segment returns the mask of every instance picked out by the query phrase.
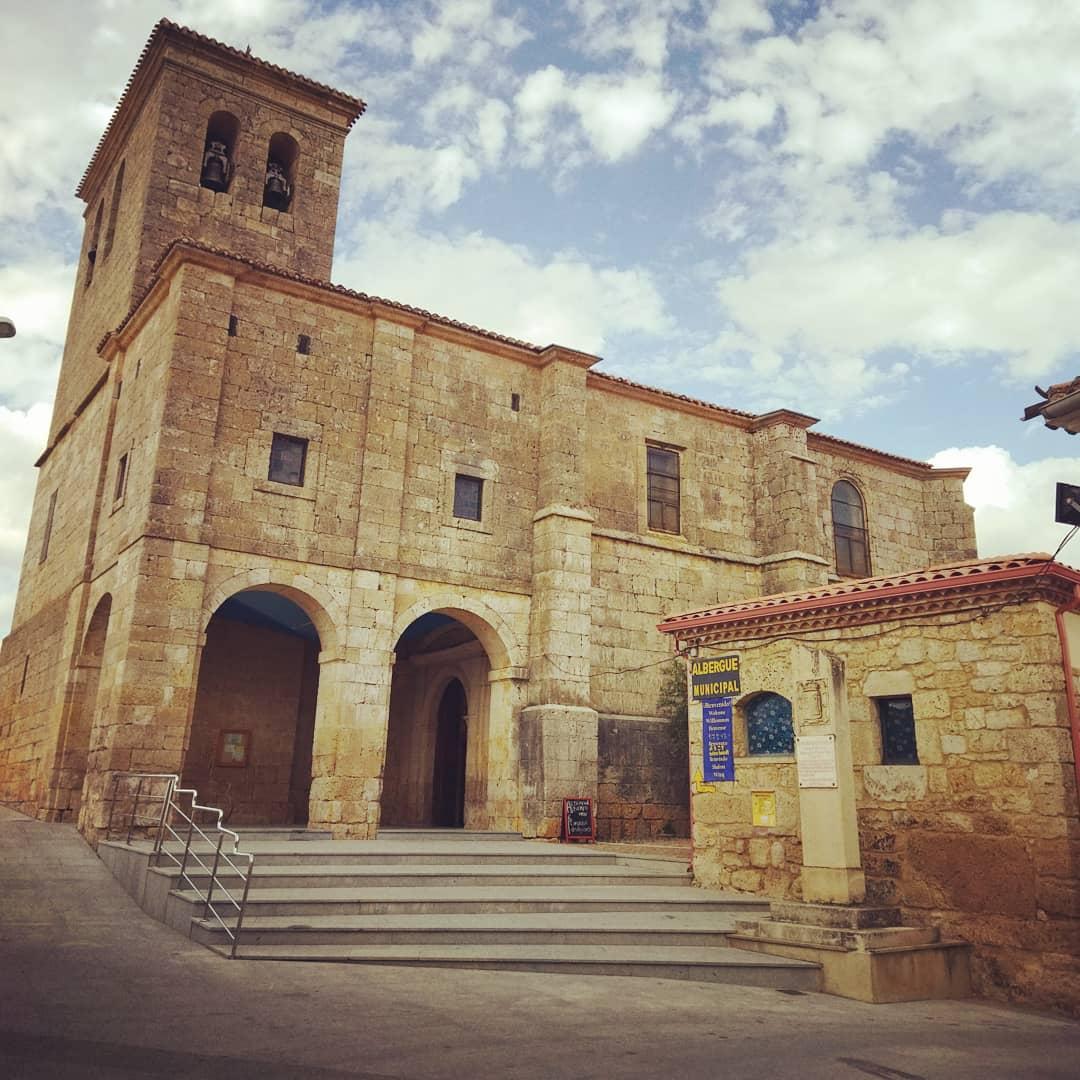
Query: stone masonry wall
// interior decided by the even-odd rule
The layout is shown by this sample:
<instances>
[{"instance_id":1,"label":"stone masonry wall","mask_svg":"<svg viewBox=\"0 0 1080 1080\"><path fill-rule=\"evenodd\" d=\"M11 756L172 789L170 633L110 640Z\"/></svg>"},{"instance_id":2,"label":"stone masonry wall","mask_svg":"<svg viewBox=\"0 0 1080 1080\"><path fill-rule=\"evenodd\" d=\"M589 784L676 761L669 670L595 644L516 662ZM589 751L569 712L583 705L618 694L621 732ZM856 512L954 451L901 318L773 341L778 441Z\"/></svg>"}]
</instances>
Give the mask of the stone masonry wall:
<instances>
[{"instance_id":1,"label":"stone masonry wall","mask_svg":"<svg viewBox=\"0 0 1080 1080\"><path fill-rule=\"evenodd\" d=\"M977 992L1020 1001L1080 1010L1080 823L1059 645L1052 608L1040 602L994 610L979 618L962 615L939 616L918 624L899 622L819 634L803 639L844 659L862 856L869 902L899 905L911 925L935 925L974 944L973 973ZM745 755L745 719L736 708L736 783L694 794L696 877L703 883L798 898L801 857L796 766L792 757L750 758ZM911 695L918 743L919 765L884 765L875 697ZM777 671L777 685L756 673L743 680L744 700L761 689L780 692L788 645L749 642L727 645L719 652L738 652L750 673ZM752 827L750 801L753 790L776 791L778 819L775 828ZM701 734L691 723L691 761L701 762Z\"/></svg>"}]
</instances>

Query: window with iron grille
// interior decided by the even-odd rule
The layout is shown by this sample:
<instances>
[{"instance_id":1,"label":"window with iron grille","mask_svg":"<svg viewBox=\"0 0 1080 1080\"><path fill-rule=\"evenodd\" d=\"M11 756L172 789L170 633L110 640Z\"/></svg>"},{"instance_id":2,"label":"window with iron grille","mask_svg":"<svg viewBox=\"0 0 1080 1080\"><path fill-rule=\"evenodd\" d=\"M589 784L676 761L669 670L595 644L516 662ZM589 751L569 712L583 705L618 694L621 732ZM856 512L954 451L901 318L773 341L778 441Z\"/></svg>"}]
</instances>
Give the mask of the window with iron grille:
<instances>
[{"instance_id":1,"label":"window with iron grille","mask_svg":"<svg viewBox=\"0 0 1080 1080\"><path fill-rule=\"evenodd\" d=\"M303 486L304 482L306 458L308 443L307 439L282 434L274 432L272 441L268 475L270 481L297 486Z\"/></svg>"},{"instance_id":2,"label":"window with iron grille","mask_svg":"<svg viewBox=\"0 0 1080 1080\"><path fill-rule=\"evenodd\" d=\"M679 454L675 451L652 446L647 446L647 481L648 527L654 530L675 533L680 533L680 481Z\"/></svg>"},{"instance_id":3,"label":"window with iron grille","mask_svg":"<svg viewBox=\"0 0 1080 1080\"><path fill-rule=\"evenodd\" d=\"M456 474L455 479L453 509L453 517L481 522L482 511L483 479L463 474Z\"/></svg>"},{"instance_id":4,"label":"window with iron grille","mask_svg":"<svg viewBox=\"0 0 1080 1080\"><path fill-rule=\"evenodd\" d=\"M863 500L855 485L842 479L833 486L831 502L836 568L838 575L861 577L871 574L868 541Z\"/></svg>"},{"instance_id":5,"label":"window with iron grille","mask_svg":"<svg viewBox=\"0 0 1080 1080\"><path fill-rule=\"evenodd\" d=\"M884 764L903 765L919 765L912 699L909 695L901 696L880 698L876 699L882 737L882 760Z\"/></svg>"},{"instance_id":6,"label":"window with iron grille","mask_svg":"<svg viewBox=\"0 0 1080 1080\"><path fill-rule=\"evenodd\" d=\"M749 755L794 754L794 736L791 701L778 694L767 692L755 696L743 707L747 728L747 751Z\"/></svg>"}]
</instances>

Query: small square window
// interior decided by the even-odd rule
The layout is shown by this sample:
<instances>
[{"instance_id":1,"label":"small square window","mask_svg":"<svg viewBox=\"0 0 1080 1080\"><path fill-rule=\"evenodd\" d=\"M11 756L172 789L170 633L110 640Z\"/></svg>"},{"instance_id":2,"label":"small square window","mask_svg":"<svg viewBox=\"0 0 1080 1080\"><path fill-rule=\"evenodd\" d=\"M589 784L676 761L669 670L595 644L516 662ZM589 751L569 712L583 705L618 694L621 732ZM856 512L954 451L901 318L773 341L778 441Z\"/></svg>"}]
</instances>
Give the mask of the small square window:
<instances>
[{"instance_id":1,"label":"small square window","mask_svg":"<svg viewBox=\"0 0 1080 1080\"><path fill-rule=\"evenodd\" d=\"M516 393L511 393L511 407L512 411L516 412L520 411L520 394Z\"/></svg>"},{"instance_id":2,"label":"small square window","mask_svg":"<svg viewBox=\"0 0 1080 1080\"><path fill-rule=\"evenodd\" d=\"M238 317L234 314L230 314L228 321L228 336L233 337L237 336L238 330Z\"/></svg>"},{"instance_id":3,"label":"small square window","mask_svg":"<svg viewBox=\"0 0 1080 1080\"><path fill-rule=\"evenodd\" d=\"M303 334L299 334L297 341L297 352L302 355L309 355L311 347L311 339L309 335Z\"/></svg>"},{"instance_id":4,"label":"small square window","mask_svg":"<svg viewBox=\"0 0 1080 1080\"><path fill-rule=\"evenodd\" d=\"M268 477L269 481L303 487L304 481L308 440L274 432L272 441Z\"/></svg>"},{"instance_id":5,"label":"small square window","mask_svg":"<svg viewBox=\"0 0 1080 1080\"><path fill-rule=\"evenodd\" d=\"M118 460L115 486L114 491L114 502L123 498L126 490L126 482L128 470L129 455L125 453Z\"/></svg>"},{"instance_id":6,"label":"small square window","mask_svg":"<svg viewBox=\"0 0 1080 1080\"><path fill-rule=\"evenodd\" d=\"M455 479L453 513L453 517L481 522L482 508L483 479L462 474L457 474Z\"/></svg>"},{"instance_id":7,"label":"small square window","mask_svg":"<svg viewBox=\"0 0 1080 1080\"><path fill-rule=\"evenodd\" d=\"M903 765L919 765L912 700L910 696L893 697L876 699L882 734L882 760L884 764Z\"/></svg>"}]
</instances>

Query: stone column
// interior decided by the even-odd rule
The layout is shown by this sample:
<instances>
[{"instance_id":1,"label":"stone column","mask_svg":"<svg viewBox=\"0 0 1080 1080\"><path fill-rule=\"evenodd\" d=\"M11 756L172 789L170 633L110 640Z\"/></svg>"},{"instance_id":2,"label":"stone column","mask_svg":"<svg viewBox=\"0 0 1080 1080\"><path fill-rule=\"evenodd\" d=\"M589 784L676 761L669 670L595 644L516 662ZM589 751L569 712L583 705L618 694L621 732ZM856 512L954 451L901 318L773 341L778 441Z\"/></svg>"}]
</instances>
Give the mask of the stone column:
<instances>
[{"instance_id":1,"label":"stone column","mask_svg":"<svg viewBox=\"0 0 1080 1080\"><path fill-rule=\"evenodd\" d=\"M538 836L558 835L563 797L597 797L597 713L590 705L592 515L585 510L586 369L595 359L552 348L542 375L539 506L533 520L533 569L530 626L530 677L527 707L521 712L520 739L523 829Z\"/></svg>"},{"instance_id":2,"label":"stone column","mask_svg":"<svg viewBox=\"0 0 1080 1080\"><path fill-rule=\"evenodd\" d=\"M757 418L752 426L755 491L754 518L759 554L762 558L761 594L789 591L825 584L831 559L825 548L825 540L817 494L816 464L807 452L806 430L817 421L813 418L781 409Z\"/></svg>"},{"instance_id":3,"label":"stone column","mask_svg":"<svg viewBox=\"0 0 1080 1080\"><path fill-rule=\"evenodd\" d=\"M515 719L525 697L527 686L527 668L510 668L491 670L488 675L488 711L486 791L486 827L496 831L518 831L522 830L521 799L518 771L519 756L518 733Z\"/></svg>"},{"instance_id":4,"label":"stone column","mask_svg":"<svg viewBox=\"0 0 1080 1080\"><path fill-rule=\"evenodd\" d=\"M803 853L803 897L806 902L845 904L864 902L866 888L860 853L854 776L844 668L841 658L819 649L794 644L791 650L792 700L797 739L797 756L800 780L799 797ZM813 745L827 759L830 751L834 758L836 787L803 787L809 775L807 750Z\"/></svg>"}]
</instances>

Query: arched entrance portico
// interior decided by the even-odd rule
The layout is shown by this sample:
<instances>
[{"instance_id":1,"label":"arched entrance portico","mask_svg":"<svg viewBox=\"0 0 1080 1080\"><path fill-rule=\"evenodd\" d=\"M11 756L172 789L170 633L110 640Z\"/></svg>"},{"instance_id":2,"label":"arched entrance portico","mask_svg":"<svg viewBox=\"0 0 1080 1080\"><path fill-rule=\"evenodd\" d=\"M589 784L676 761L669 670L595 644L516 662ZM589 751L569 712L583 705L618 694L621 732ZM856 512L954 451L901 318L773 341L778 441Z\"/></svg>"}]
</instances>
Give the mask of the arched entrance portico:
<instances>
[{"instance_id":1,"label":"arched entrance portico","mask_svg":"<svg viewBox=\"0 0 1080 1080\"><path fill-rule=\"evenodd\" d=\"M445 609L419 615L404 628L397 641L392 676L380 818L380 826L423 826L479 829L514 828L517 822L516 787L517 752L511 721L516 699L512 679L505 668L496 668L488 649L494 649L505 666L505 650L493 629L473 614Z\"/></svg>"},{"instance_id":2,"label":"arched entrance portico","mask_svg":"<svg viewBox=\"0 0 1080 1080\"><path fill-rule=\"evenodd\" d=\"M263 588L239 591L220 604L207 626L182 777L184 784L198 789L201 801L222 808L231 825L307 824L319 674L320 636L306 610L281 591Z\"/></svg>"}]
</instances>

